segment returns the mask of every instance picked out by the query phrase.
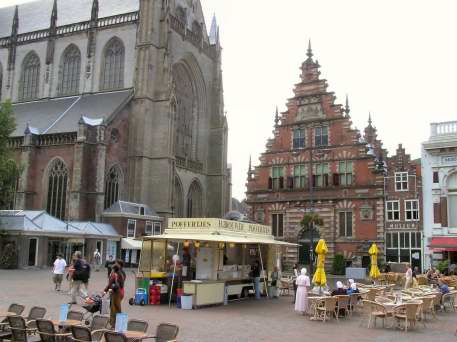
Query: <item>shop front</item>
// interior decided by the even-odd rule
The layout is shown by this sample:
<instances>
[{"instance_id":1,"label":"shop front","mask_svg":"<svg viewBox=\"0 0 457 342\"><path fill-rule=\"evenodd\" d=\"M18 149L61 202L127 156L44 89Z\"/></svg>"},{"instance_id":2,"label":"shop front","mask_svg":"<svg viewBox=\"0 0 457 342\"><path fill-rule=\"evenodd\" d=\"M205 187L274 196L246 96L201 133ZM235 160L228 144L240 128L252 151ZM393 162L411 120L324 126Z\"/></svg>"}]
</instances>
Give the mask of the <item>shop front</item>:
<instances>
[{"instance_id":1,"label":"shop front","mask_svg":"<svg viewBox=\"0 0 457 342\"><path fill-rule=\"evenodd\" d=\"M167 293L166 298L169 302L181 293L192 296L192 306L197 307L224 303L227 299L245 297L254 291L252 268L255 264L259 264L262 292L268 296L267 286L275 266L279 268L281 264L282 247L297 245L275 240L271 233L271 227L257 224L210 218L200 219L169 219L167 228L162 235L144 237L139 268L139 274L146 277L159 279L166 290L162 291Z\"/></svg>"}]
</instances>

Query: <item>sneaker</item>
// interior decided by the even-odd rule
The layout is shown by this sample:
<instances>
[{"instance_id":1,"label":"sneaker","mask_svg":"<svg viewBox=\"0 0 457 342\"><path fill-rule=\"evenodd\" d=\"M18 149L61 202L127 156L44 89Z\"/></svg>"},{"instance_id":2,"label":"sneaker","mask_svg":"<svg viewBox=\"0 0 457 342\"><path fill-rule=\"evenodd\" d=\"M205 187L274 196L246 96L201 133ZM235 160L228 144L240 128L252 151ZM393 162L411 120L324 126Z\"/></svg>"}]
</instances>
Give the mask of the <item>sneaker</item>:
<instances>
[{"instance_id":1,"label":"sneaker","mask_svg":"<svg viewBox=\"0 0 457 342\"><path fill-rule=\"evenodd\" d=\"M68 304L73 305L73 304L77 304L77 302L68 302Z\"/></svg>"}]
</instances>

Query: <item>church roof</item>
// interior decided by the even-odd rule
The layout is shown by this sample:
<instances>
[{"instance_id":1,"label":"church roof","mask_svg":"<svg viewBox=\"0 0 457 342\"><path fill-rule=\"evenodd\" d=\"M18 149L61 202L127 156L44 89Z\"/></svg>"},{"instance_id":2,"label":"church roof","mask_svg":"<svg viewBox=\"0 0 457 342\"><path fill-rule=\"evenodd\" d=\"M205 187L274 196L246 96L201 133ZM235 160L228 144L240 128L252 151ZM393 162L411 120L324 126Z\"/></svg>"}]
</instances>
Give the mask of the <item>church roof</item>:
<instances>
[{"instance_id":1,"label":"church roof","mask_svg":"<svg viewBox=\"0 0 457 342\"><path fill-rule=\"evenodd\" d=\"M29 32L46 29L50 27L50 21L53 5L53 0L40 0L19 5L18 13L19 15L19 34ZM90 20L93 0L57 0L57 9L58 16L57 25L61 26ZM99 0L99 18L108 17L121 14L138 11L139 9L139 0ZM15 7L10 5L10 7L0 8L0 37L10 36Z\"/></svg>"},{"instance_id":2,"label":"church roof","mask_svg":"<svg viewBox=\"0 0 457 342\"><path fill-rule=\"evenodd\" d=\"M127 88L127 90L90 94L86 94L78 96L40 100L24 103L19 103L13 104L13 109L16 121L16 129L11 136L23 136L26 128L27 124L41 134L48 134L77 132L78 128L78 123L82 116L89 120L93 123L102 119L106 122L129 102L133 94L133 90Z\"/></svg>"},{"instance_id":3,"label":"church roof","mask_svg":"<svg viewBox=\"0 0 457 342\"><path fill-rule=\"evenodd\" d=\"M139 203L130 202L118 200L110 207L106 209L103 214L108 217L111 214L117 214L134 215L147 216L162 220L162 219L157 213L154 209L145 204Z\"/></svg>"}]
</instances>

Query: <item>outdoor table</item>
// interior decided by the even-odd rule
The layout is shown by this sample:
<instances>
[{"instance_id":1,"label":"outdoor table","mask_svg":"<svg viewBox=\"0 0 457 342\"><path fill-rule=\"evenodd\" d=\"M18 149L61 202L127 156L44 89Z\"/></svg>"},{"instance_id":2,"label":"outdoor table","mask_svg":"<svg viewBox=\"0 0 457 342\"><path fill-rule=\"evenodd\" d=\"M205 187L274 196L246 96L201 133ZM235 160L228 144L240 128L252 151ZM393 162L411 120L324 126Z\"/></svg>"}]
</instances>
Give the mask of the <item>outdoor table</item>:
<instances>
[{"instance_id":1,"label":"outdoor table","mask_svg":"<svg viewBox=\"0 0 457 342\"><path fill-rule=\"evenodd\" d=\"M128 331L123 331L122 334L123 334L128 338L126 339L133 340L139 340L143 339L148 335L144 332L134 331L130 331L126 330Z\"/></svg>"},{"instance_id":2,"label":"outdoor table","mask_svg":"<svg viewBox=\"0 0 457 342\"><path fill-rule=\"evenodd\" d=\"M68 328L72 326L81 325L82 323L81 321L77 320L67 319L69 320L60 321L62 320L51 320L51 321L54 325L59 327L59 329L63 329Z\"/></svg>"},{"instance_id":3,"label":"outdoor table","mask_svg":"<svg viewBox=\"0 0 457 342\"><path fill-rule=\"evenodd\" d=\"M13 312L4 311L0 311L0 317L1 317L14 316L17 314Z\"/></svg>"}]
</instances>

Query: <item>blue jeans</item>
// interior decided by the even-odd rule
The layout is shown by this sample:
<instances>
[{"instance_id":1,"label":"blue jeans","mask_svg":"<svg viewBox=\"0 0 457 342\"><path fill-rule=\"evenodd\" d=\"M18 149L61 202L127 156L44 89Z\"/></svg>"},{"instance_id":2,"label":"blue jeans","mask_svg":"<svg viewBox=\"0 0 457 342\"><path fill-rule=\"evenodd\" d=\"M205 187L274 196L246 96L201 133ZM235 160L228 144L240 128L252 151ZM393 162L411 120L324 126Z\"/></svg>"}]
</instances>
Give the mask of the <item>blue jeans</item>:
<instances>
[{"instance_id":1,"label":"blue jeans","mask_svg":"<svg viewBox=\"0 0 457 342\"><path fill-rule=\"evenodd\" d=\"M260 299L260 277L256 277L254 278L255 286L255 293L256 299Z\"/></svg>"}]
</instances>

